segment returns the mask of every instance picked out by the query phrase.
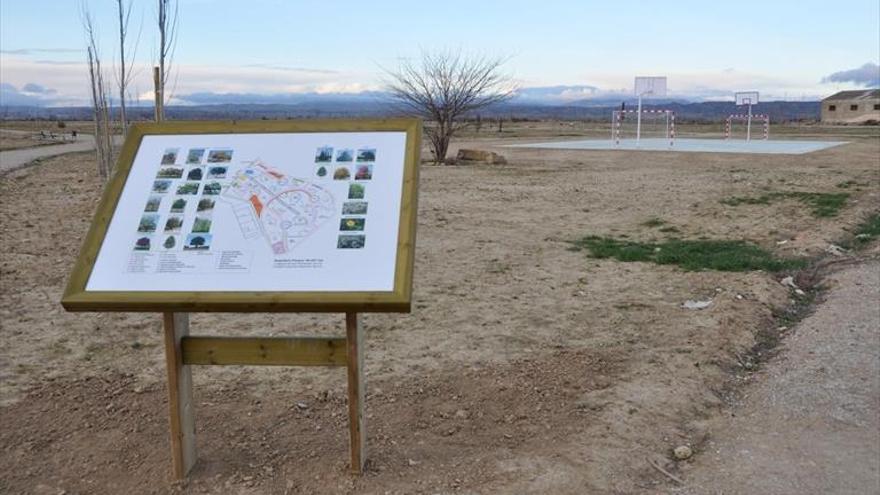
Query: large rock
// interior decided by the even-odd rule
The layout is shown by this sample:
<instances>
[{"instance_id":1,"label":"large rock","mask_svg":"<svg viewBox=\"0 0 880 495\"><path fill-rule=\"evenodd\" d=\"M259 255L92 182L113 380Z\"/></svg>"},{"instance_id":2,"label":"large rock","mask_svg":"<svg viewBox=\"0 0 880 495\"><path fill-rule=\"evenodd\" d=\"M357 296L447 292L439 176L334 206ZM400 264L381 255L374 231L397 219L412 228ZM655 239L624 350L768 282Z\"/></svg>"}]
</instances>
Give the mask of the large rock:
<instances>
[{"instance_id":1,"label":"large rock","mask_svg":"<svg viewBox=\"0 0 880 495\"><path fill-rule=\"evenodd\" d=\"M460 149L457 154L456 159L457 162L481 162L491 164L506 164L507 162L504 157L496 153L490 151L467 149Z\"/></svg>"}]
</instances>

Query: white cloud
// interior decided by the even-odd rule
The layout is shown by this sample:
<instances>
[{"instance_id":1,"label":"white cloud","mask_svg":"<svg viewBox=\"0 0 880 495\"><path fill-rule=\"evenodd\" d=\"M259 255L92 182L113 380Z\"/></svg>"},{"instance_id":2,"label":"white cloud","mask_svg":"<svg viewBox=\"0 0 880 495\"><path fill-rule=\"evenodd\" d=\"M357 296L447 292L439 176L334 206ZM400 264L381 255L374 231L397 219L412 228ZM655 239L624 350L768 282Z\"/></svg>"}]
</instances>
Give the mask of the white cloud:
<instances>
[{"instance_id":1,"label":"white cloud","mask_svg":"<svg viewBox=\"0 0 880 495\"><path fill-rule=\"evenodd\" d=\"M58 92L53 89L44 87L44 86L34 83L27 83L20 89L24 92L37 94L48 95L56 94Z\"/></svg>"},{"instance_id":2,"label":"white cloud","mask_svg":"<svg viewBox=\"0 0 880 495\"><path fill-rule=\"evenodd\" d=\"M869 62L857 68L835 72L823 78L821 83L851 83L866 87L873 87L880 86L880 66L875 63Z\"/></svg>"},{"instance_id":3,"label":"white cloud","mask_svg":"<svg viewBox=\"0 0 880 495\"><path fill-rule=\"evenodd\" d=\"M370 72L337 71L320 68L300 67L261 63L255 63L243 66L224 66L189 64L177 64L169 89L172 104L188 103L181 96L199 93L267 95L279 95L299 93L355 93L382 89L379 71ZM761 92L762 100L789 98L819 99L827 93L827 87L813 81L804 81L796 77L778 77L730 68L720 68L713 71L667 72L669 97L714 100L732 100L734 91L756 90ZM0 52L0 81L21 89L30 84L52 88L56 93L49 94L33 92L44 105L89 105L89 88L85 61L37 60L16 50L11 52ZM581 76L583 81L595 89L580 85L575 88L561 88L560 100L574 100L582 98L625 97L632 95L632 75L592 72ZM151 68L142 63L137 69L129 93L138 95L141 102L147 104L152 102L152 85ZM112 62L104 60L105 67L111 68ZM523 87L541 85L524 82ZM108 81L112 84L113 76L108 74Z\"/></svg>"},{"instance_id":4,"label":"white cloud","mask_svg":"<svg viewBox=\"0 0 880 495\"><path fill-rule=\"evenodd\" d=\"M3 52L0 56L0 65L3 69L0 73L0 82L19 88L50 87L56 92L50 95L41 94L40 101L46 104L57 105L74 105L87 104L87 85L85 65L70 62L49 64L37 61L15 54Z\"/></svg>"},{"instance_id":5,"label":"white cloud","mask_svg":"<svg viewBox=\"0 0 880 495\"><path fill-rule=\"evenodd\" d=\"M83 49L55 48L18 48L20 49L4 50L0 50L0 53L16 55L29 55L39 53L82 53Z\"/></svg>"},{"instance_id":6,"label":"white cloud","mask_svg":"<svg viewBox=\"0 0 880 495\"><path fill-rule=\"evenodd\" d=\"M733 100L734 91L756 90L768 98L779 99L786 97L803 97L820 99L826 91L812 81L804 81L793 78L769 76L764 74L741 71L734 68L726 68L714 71L672 72L664 74L643 74L647 75L665 75L668 79L668 97L691 98L713 100ZM592 73L583 75L586 82L604 89L595 96L611 95L633 95L633 76L616 73Z\"/></svg>"},{"instance_id":7,"label":"white cloud","mask_svg":"<svg viewBox=\"0 0 880 495\"><path fill-rule=\"evenodd\" d=\"M380 86L374 74L337 71L321 69L254 64L246 66L217 66L186 64L176 64L169 87L171 96L205 92L266 94L281 93L354 93L376 89ZM2 52L0 56L0 63L3 67L0 77L0 82L22 87L28 84L47 86L57 91L51 104L60 105L89 105L89 89L86 63L50 60L34 60L16 53ZM149 67L137 67L134 79L130 86L131 93L139 95L142 101L152 100L152 76ZM107 79L111 84L114 80L112 74L107 74ZM104 60L105 67L111 67L110 61Z\"/></svg>"}]
</instances>

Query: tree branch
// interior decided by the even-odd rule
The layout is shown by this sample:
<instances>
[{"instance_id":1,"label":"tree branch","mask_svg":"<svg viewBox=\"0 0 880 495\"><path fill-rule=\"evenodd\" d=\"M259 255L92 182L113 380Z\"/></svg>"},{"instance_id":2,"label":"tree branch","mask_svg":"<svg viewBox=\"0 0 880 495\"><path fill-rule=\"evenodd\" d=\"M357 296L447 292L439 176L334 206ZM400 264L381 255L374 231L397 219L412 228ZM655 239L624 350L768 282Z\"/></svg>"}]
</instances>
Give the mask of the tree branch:
<instances>
[{"instance_id":1,"label":"tree branch","mask_svg":"<svg viewBox=\"0 0 880 495\"><path fill-rule=\"evenodd\" d=\"M423 52L417 64L409 60L401 60L396 70L383 69L386 76L385 86L391 98L392 105L402 113L420 117L434 122L436 127L426 127L426 133L431 141L436 163L444 161L450 139L461 127L459 120L469 113L507 100L512 97L515 90L510 77L501 73L500 69L507 59L478 56L467 57L458 52Z\"/></svg>"}]
</instances>

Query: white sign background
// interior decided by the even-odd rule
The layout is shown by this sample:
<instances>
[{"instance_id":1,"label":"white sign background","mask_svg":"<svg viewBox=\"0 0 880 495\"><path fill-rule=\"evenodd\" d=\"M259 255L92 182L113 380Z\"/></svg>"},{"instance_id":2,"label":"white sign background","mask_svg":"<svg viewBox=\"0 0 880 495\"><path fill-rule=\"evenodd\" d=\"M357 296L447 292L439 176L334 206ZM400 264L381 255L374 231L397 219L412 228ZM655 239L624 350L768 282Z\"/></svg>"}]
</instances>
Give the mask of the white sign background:
<instances>
[{"instance_id":1,"label":"white sign background","mask_svg":"<svg viewBox=\"0 0 880 495\"><path fill-rule=\"evenodd\" d=\"M86 286L86 291L265 291L269 292L302 291L393 291L400 215L406 132L325 132L306 133L151 135L143 137ZM288 177L316 185L333 196L333 214L304 239L299 240L284 253L275 254L264 232L247 239L241 224L242 208L217 195L211 217L209 248L200 250L182 250L196 217L195 205L203 196L204 184L215 181L203 175L198 194L189 196L176 246L170 250L163 248L165 220L169 217L177 186L185 182L191 166L186 164L188 150L205 148L201 163L205 173L211 166L228 165L226 178L215 179L226 187L240 170L246 169L256 160ZM173 179L171 190L162 194L151 192L165 149L179 149L174 165L184 169L183 179ZM366 214L342 215L343 203L356 200L347 199L351 183L365 185ZM139 224L150 196L162 196L158 211L159 221L154 234L138 232ZM375 162L336 163L336 152L341 149L375 149ZM364 235L364 247L343 249L338 247L339 235ZM210 150L233 150L231 163L206 163ZM363 231L340 231L342 218L364 218ZM316 150L327 146L334 148L333 162L316 164ZM355 180L355 169L362 164L373 165L371 180ZM349 180L334 180L333 174L338 165L348 165L352 175ZM135 250L136 241L145 236L152 238L149 251ZM327 174L318 178L316 171L321 164L326 166Z\"/></svg>"}]
</instances>

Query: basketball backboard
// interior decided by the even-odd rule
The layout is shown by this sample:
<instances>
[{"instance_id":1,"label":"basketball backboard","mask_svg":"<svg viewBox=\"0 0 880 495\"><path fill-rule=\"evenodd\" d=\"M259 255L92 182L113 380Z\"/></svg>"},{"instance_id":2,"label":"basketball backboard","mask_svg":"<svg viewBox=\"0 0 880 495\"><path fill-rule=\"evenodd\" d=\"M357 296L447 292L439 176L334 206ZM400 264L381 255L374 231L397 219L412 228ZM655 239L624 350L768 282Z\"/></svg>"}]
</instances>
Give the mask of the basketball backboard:
<instances>
[{"instance_id":1,"label":"basketball backboard","mask_svg":"<svg viewBox=\"0 0 880 495\"><path fill-rule=\"evenodd\" d=\"M652 76L636 76L634 86L636 96L649 97L662 97L666 96L666 92L667 80L665 76L660 77Z\"/></svg>"},{"instance_id":2,"label":"basketball backboard","mask_svg":"<svg viewBox=\"0 0 880 495\"><path fill-rule=\"evenodd\" d=\"M735 92L735 104L739 106L740 105L756 105L759 101L759 93L756 91L750 91L746 92Z\"/></svg>"}]
</instances>

